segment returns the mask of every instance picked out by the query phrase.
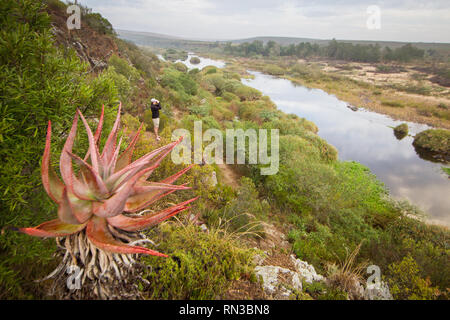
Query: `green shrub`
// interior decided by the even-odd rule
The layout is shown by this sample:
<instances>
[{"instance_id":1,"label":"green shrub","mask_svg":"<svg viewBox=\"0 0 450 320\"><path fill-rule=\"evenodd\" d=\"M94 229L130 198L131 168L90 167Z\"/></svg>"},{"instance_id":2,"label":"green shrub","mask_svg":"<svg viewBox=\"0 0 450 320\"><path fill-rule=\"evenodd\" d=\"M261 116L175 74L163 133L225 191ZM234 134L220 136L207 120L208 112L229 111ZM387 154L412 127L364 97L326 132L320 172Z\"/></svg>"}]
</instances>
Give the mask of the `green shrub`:
<instances>
[{"instance_id":1,"label":"green shrub","mask_svg":"<svg viewBox=\"0 0 450 320\"><path fill-rule=\"evenodd\" d=\"M429 129L421 132L416 135L413 142L414 146L437 153L445 155L450 157L450 131L443 129Z\"/></svg>"},{"instance_id":2,"label":"green shrub","mask_svg":"<svg viewBox=\"0 0 450 320\"><path fill-rule=\"evenodd\" d=\"M206 233L200 231L198 227L191 225L185 226L165 223L160 228L160 233L156 234L156 241L161 243L160 249L169 254L173 258L164 259L152 257L143 257L144 262L152 267L151 271L143 276L152 284L147 288L143 288L144 294L151 299L191 299L195 300L216 299L226 290L232 280L238 280L243 273L249 275L251 271L250 267L251 251L240 248L235 241L229 236L213 229Z\"/></svg>"},{"instance_id":3,"label":"green shrub","mask_svg":"<svg viewBox=\"0 0 450 320\"><path fill-rule=\"evenodd\" d=\"M211 111L211 107L208 105L201 105L199 106L192 106L187 109L193 114L196 115L203 117L210 115Z\"/></svg>"},{"instance_id":4,"label":"green shrub","mask_svg":"<svg viewBox=\"0 0 450 320\"><path fill-rule=\"evenodd\" d=\"M238 100L239 98L234 94L230 92L226 92L222 94L223 98L228 102L230 102L234 100Z\"/></svg>"},{"instance_id":5,"label":"green shrub","mask_svg":"<svg viewBox=\"0 0 450 320\"><path fill-rule=\"evenodd\" d=\"M285 72L284 69L276 65L272 65L271 64L264 66L263 71L271 75L277 75L275 76L284 75Z\"/></svg>"},{"instance_id":6,"label":"green shrub","mask_svg":"<svg viewBox=\"0 0 450 320\"><path fill-rule=\"evenodd\" d=\"M193 64L199 64L201 62L199 58L197 57L193 57L190 59L190 63Z\"/></svg>"},{"instance_id":7,"label":"green shrub","mask_svg":"<svg viewBox=\"0 0 450 320\"><path fill-rule=\"evenodd\" d=\"M93 29L98 32L102 34L114 35L116 34L112 26L112 24L99 13L93 13L92 10L86 7L80 5L81 9L81 20L88 25Z\"/></svg>"},{"instance_id":8,"label":"green shrub","mask_svg":"<svg viewBox=\"0 0 450 320\"><path fill-rule=\"evenodd\" d=\"M438 295L438 290L431 286L429 279L422 279L419 275L419 269L417 264L411 256L407 256L399 263L394 263L389 266L387 277L387 281L390 288L390 291L394 298L400 300L429 300L434 298Z\"/></svg>"},{"instance_id":9,"label":"green shrub","mask_svg":"<svg viewBox=\"0 0 450 320\"><path fill-rule=\"evenodd\" d=\"M179 71L185 73L186 73L188 69L186 65L185 64L181 62L178 62L174 64L175 68Z\"/></svg>"},{"instance_id":10,"label":"green shrub","mask_svg":"<svg viewBox=\"0 0 450 320\"><path fill-rule=\"evenodd\" d=\"M133 91L133 87L129 80L123 75L116 72L116 70L112 65L100 75L100 78L105 80L108 79L112 81L114 85L117 90L118 98L123 102L126 107L128 102L132 95Z\"/></svg>"},{"instance_id":11,"label":"green shrub","mask_svg":"<svg viewBox=\"0 0 450 320\"><path fill-rule=\"evenodd\" d=\"M404 106L404 104L402 102L398 101L383 100L381 101L382 105L383 105L391 107L399 108L403 108Z\"/></svg>"},{"instance_id":12,"label":"green shrub","mask_svg":"<svg viewBox=\"0 0 450 320\"><path fill-rule=\"evenodd\" d=\"M208 66L204 68L203 71L206 75L211 74L217 73L217 71L216 67L210 66Z\"/></svg>"},{"instance_id":13,"label":"green shrub","mask_svg":"<svg viewBox=\"0 0 450 320\"><path fill-rule=\"evenodd\" d=\"M269 205L266 200L260 201L258 192L252 180L246 177L242 177L240 181L240 186L237 192L237 197L231 201L224 207L221 209L210 211L202 216L207 219L209 225L218 225L219 219L224 221L229 232L233 231L234 232L247 233L250 235L262 234L262 228L259 221L265 219L266 216L269 210Z\"/></svg>"},{"instance_id":14,"label":"green shrub","mask_svg":"<svg viewBox=\"0 0 450 320\"><path fill-rule=\"evenodd\" d=\"M394 128L394 135L398 138L396 139L401 139L407 136L408 134L409 129L407 124L406 123L402 123Z\"/></svg>"},{"instance_id":15,"label":"green shrub","mask_svg":"<svg viewBox=\"0 0 450 320\"><path fill-rule=\"evenodd\" d=\"M241 86L234 92L241 100L242 101L249 101L256 100L261 97L261 92L260 92L256 89L246 86Z\"/></svg>"},{"instance_id":16,"label":"green shrub","mask_svg":"<svg viewBox=\"0 0 450 320\"><path fill-rule=\"evenodd\" d=\"M126 61L127 60L122 59L116 55L112 55L108 62L109 66L114 68L115 71L119 74L123 76L130 82L135 82L140 79L140 75L138 71Z\"/></svg>"}]
</instances>

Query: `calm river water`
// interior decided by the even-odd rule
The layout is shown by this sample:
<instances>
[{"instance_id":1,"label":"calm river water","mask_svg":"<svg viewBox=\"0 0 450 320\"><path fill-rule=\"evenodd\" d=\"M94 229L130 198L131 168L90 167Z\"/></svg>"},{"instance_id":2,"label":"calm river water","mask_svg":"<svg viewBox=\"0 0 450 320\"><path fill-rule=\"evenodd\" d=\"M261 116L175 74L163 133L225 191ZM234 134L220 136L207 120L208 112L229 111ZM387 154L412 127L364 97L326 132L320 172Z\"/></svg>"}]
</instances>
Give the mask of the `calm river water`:
<instances>
[{"instance_id":1,"label":"calm river water","mask_svg":"<svg viewBox=\"0 0 450 320\"><path fill-rule=\"evenodd\" d=\"M260 91L271 98L275 102L279 109L287 113L293 113L315 123L319 129L318 134L338 149L340 159L357 161L367 166L388 188L392 196L398 199L406 199L426 212L430 222L450 226L450 179L441 171L442 164L431 162L420 157L412 145L413 138L408 136L399 141L394 135L392 127L404 122L394 120L384 115L364 110L353 111L348 108L346 103L320 89L311 89L294 84L288 80L275 77L258 72L249 71L254 75L254 79L242 79L243 83ZM191 65L189 61L193 54L189 54L189 59L183 62L191 69L196 67L201 69L207 65L213 65L217 67L224 67L225 62L202 58L199 65ZM409 126L410 132L413 135L429 127L416 123L406 122Z\"/></svg>"}]
</instances>

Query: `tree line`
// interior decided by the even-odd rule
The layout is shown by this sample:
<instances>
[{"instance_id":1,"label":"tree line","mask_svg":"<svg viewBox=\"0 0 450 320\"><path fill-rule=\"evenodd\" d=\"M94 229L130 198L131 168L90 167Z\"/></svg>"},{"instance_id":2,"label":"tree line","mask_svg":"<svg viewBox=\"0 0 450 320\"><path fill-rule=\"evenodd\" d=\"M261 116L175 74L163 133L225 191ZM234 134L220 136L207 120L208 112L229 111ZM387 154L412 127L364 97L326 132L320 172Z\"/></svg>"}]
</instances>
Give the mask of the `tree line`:
<instances>
[{"instance_id":1,"label":"tree line","mask_svg":"<svg viewBox=\"0 0 450 320\"><path fill-rule=\"evenodd\" d=\"M339 42L333 39L325 47L315 43L304 42L283 46L272 40L265 43L259 40L251 42L245 42L235 46L231 42L227 42L223 48L224 53L246 57L263 56L277 57L278 56L294 56L299 58L316 57L323 57L340 60L360 62L370 62L391 61L406 62L418 59L423 59L425 55L425 50L417 48L410 44L406 44L400 47L393 49L387 46L383 48L378 44L371 44L367 45Z\"/></svg>"}]
</instances>

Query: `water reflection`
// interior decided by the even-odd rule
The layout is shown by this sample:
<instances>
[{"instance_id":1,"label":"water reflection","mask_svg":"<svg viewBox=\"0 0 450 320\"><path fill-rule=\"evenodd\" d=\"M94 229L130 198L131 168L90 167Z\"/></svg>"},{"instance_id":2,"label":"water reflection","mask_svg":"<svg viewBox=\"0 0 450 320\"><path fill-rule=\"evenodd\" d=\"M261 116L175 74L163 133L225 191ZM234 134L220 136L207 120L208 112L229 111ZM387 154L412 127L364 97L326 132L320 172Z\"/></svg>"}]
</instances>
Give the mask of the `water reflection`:
<instances>
[{"instance_id":1,"label":"water reflection","mask_svg":"<svg viewBox=\"0 0 450 320\"><path fill-rule=\"evenodd\" d=\"M426 161L428 156L421 152L419 157L412 144L413 138L409 135L400 140L394 136L392 128L404 122L394 120L386 116L361 109L355 112L347 108L347 104L319 89L311 89L301 86L295 85L288 80L277 78L257 72L250 72L255 75L255 79L242 79L243 83L259 90L272 99L283 112L293 113L312 121L319 127L319 135L325 139L339 150L339 156L341 160L355 160L369 167L374 174L388 187L392 196L399 198L406 198L429 214L430 221L450 225L450 182L446 175L441 169L442 164ZM413 135L428 128L429 126L408 122L410 134Z\"/></svg>"}]
</instances>

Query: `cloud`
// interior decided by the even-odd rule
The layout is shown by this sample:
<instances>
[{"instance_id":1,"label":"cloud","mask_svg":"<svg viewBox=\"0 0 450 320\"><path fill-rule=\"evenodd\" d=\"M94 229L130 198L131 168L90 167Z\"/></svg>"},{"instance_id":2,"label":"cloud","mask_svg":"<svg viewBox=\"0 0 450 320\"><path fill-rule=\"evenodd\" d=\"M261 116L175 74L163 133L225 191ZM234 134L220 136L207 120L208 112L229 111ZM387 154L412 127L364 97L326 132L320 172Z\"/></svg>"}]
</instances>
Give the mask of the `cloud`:
<instances>
[{"instance_id":1,"label":"cloud","mask_svg":"<svg viewBox=\"0 0 450 320\"><path fill-rule=\"evenodd\" d=\"M286 36L328 39L385 40L435 42L450 42L450 3L446 0L419 1L415 0L385 1L315 0L257 0L230 0L226 1L216 0L120 0L116 1L96 0L81 0L80 2L107 17L115 28L160 33L192 38L223 39L235 39L256 36ZM366 26L368 15L366 11L369 5L379 5L381 12L381 30L369 30Z\"/></svg>"}]
</instances>

